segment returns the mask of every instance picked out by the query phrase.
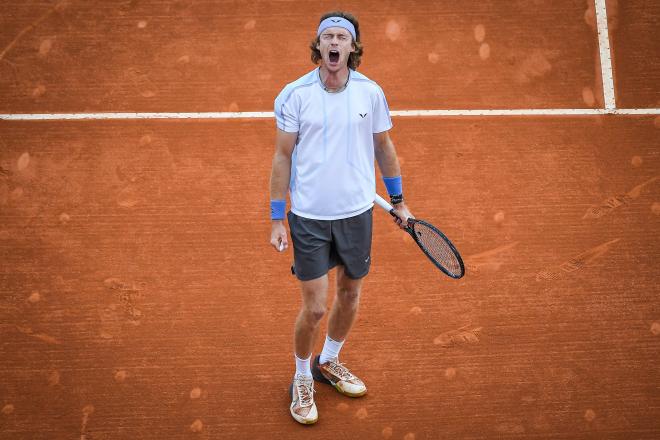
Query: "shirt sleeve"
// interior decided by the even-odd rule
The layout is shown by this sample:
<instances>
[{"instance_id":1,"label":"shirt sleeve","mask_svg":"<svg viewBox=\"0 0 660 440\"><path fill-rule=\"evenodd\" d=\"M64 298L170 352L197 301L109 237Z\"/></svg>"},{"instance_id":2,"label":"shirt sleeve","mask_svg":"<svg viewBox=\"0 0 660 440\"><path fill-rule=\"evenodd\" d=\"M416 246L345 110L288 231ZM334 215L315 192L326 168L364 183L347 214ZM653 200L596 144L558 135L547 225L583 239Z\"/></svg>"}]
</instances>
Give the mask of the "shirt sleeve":
<instances>
[{"instance_id":1,"label":"shirt sleeve","mask_svg":"<svg viewBox=\"0 0 660 440\"><path fill-rule=\"evenodd\" d=\"M299 131L299 116L298 107L296 104L296 98L293 93L285 88L275 100L274 110L277 126L280 130L287 132L294 133Z\"/></svg>"},{"instance_id":2,"label":"shirt sleeve","mask_svg":"<svg viewBox=\"0 0 660 440\"><path fill-rule=\"evenodd\" d=\"M378 86L373 112L373 126L372 133L379 133L391 129L393 125L391 119L388 105L384 94L381 88Z\"/></svg>"}]
</instances>

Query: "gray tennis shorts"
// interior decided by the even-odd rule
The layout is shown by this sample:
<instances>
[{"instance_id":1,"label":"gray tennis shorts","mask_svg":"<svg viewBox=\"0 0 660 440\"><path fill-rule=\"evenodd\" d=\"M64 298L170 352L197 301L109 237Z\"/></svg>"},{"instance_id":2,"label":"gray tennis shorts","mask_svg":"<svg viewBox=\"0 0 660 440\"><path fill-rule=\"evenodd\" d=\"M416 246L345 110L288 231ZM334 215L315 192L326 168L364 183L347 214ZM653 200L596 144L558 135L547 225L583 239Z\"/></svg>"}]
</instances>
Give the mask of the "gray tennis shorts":
<instances>
[{"instance_id":1,"label":"gray tennis shorts","mask_svg":"<svg viewBox=\"0 0 660 440\"><path fill-rule=\"evenodd\" d=\"M336 220L318 220L301 217L291 212L287 214L294 250L294 264L291 271L302 281L309 281L323 276L331 269L338 265L343 265L347 276L353 279L358 279L367 275L369 271L371 260L370 256L372 239L372 215L373 207L363 213L352 217Z\"/></svg>"}]
</instances>

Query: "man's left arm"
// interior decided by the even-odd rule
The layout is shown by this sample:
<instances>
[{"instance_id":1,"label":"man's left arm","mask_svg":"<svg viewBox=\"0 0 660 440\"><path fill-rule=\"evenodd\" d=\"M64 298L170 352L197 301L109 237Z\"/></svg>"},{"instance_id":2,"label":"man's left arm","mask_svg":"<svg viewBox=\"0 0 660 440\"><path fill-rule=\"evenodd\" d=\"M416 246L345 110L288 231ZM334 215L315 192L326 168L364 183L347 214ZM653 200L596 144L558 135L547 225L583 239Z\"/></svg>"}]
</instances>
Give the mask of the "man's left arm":
<instances>
[{"instance_id":1,"label":"man's left arm","mask_svg":"<svg viewBox=\"0 0 660 440\"><path fill-rule=\"evenodd\" d=\"M401 178L401 171L395 147L389 135L389 131L382 132L373 134L375 157L382 175L385 178ZM401 228L405 227L408 218L415 218L410 212L404 200L402 200L398 203L393 204L397 217L395 221Z\"/></svg>"}]
</instances>

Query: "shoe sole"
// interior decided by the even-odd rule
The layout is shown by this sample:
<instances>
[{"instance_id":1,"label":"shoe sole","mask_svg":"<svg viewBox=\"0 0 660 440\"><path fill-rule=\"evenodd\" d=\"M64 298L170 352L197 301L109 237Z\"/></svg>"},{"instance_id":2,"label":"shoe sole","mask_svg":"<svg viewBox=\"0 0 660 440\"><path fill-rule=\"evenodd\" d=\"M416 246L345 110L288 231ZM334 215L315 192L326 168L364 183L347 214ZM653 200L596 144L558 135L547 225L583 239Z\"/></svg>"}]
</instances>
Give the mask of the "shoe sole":
<instances>
[{"instance_id":1,"label":"shoe sole","mask_svg":"<svg viewBox=\"0 0 660 440\"><path fill-rule=\"evenodd\" d=\"M319 362L318 361L320 356L317 355L314 359L314 361L311 369L313 377L315 381L329 385L336 389L340 393L346 396L355 398L364 396L367 392L367 389L360 393L350 393L343 390L336 384L333 383L324 376L321 372L318 367Z\"/></svg>"},{"instance_id":2,"label":"shoe sole","mask_svg":"<svg viewBox=\"0 0 660 440\"><path fill-rule=\"evenodd\" d=\"M304 419L299 416L300 415L294 414L290 408L290 413L296 422L297 422L304 425L310 425L315 424L318 420L318 416L316 419L310 420ZM289 395L292 399L293 397L293 384L291 384L289 388Z\"/></svg>"}]
</instances>

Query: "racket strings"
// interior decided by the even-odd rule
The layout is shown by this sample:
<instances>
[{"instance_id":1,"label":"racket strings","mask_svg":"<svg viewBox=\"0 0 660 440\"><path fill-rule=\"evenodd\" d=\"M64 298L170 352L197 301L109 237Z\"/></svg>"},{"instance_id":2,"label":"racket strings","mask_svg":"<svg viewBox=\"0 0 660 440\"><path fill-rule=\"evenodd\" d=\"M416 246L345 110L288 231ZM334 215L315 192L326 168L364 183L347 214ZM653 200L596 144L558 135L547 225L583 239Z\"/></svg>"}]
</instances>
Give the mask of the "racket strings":
<instances>
[{"instance_id":1,"label":"racket strings","mask_svg":"<svg viewBox=\"0 0 660 440\"><path fill-rule=\"evenodd\" d=\"M414 223L413 231L419 243L427 252L430 257L452 274L459 276L462 272L461 264L455 252L445 239L432 228L421 222Z\"/></svg>"}]
</instances>

